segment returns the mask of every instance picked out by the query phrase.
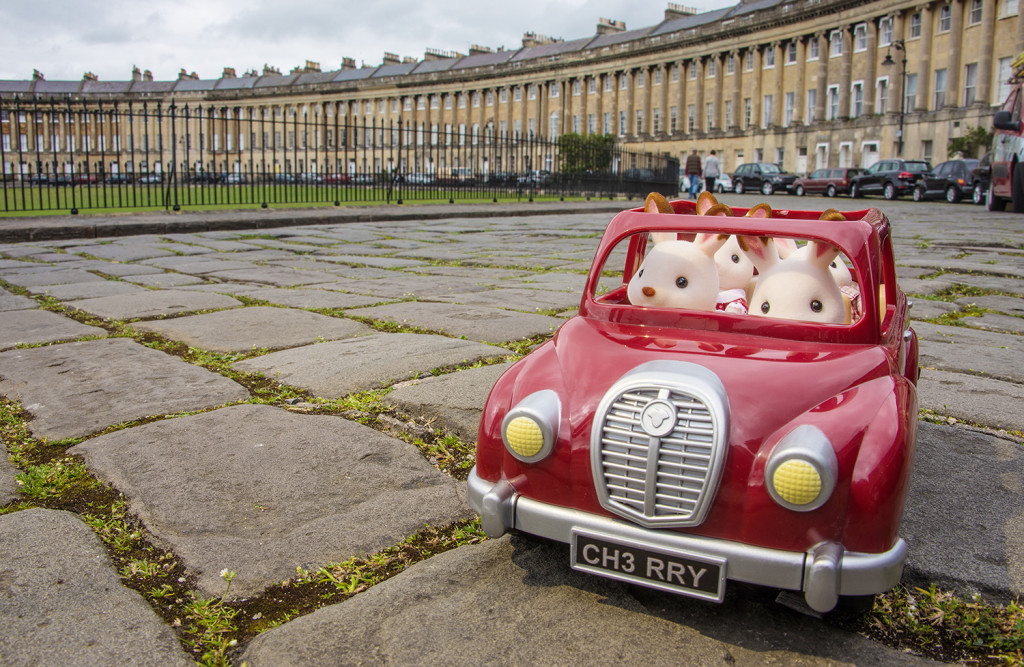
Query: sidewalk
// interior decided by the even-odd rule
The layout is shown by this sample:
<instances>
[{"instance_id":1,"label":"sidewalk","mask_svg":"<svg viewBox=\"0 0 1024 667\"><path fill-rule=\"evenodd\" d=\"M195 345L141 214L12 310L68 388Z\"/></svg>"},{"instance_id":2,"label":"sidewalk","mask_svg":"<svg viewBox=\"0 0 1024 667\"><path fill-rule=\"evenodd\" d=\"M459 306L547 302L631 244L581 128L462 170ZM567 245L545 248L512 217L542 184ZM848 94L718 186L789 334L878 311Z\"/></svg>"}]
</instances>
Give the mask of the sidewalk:
<instances>
[{"instance_id":1,"label":"sidewalk","mask_svg":"<svg viewBox=\"0 0 1024 667\"><path fill-rule=\"evenodd\" d=\"M383 399L408 416L473 440L486 393L506 364L431 375L434 370L504 359L507 343L552 332L575 307L601 231L627 201L553 204L391 207L387 210L261 211L204 216L195 213L0 224L0 281L105 320L133 320L131 327L213 353L239 354L268 349L232 365L330 399L383 386L394 387ZM304 570L380 551L423 529L472 517L463 483L444 473L407 442L342 417L306 414L301 405L254 405L248 390L228 377L46 310L31 298L0 289L0 392L32 414L28 426L36 439L84 438L70 449L98 479L122 492L154 541L177 556L198 596L222 596L225 570L235 572L228 599L251 598ZM271 628L240 649L233 664L543 664L688 663L899 664L927 662L779 606L755 590L733 585L721 606L647 591L573 572L563 546L509 536L437 555L341 603ZM950 302L919 299L911 312L921 343L920 406L944 423L922 423L903 531L911 550L903 581L910 586L933 584L1002 604L1024 591L1024 447L1014 433L1024 431L1024 229L1021 216L987 213L980 206L876 201L858 204L884 207L892 220L903 290L923 297L962 283L980 294ZM96 534L76 514L36 508L0 515L0 664L192 664L173 630L140 595L123 586ZM0 506L20 499L13 467L0 455ZM852 201L771 197L773 207L854 207ZM432 333L381 333L364 320L401 324ZM945 314L970 312L957 327L927 321ZM97 436L106 427L120 422L136 426ZM740 206L762 198L732 196ZM53 343L20 349L17 343Z\"/></svg>"}]
</instances>

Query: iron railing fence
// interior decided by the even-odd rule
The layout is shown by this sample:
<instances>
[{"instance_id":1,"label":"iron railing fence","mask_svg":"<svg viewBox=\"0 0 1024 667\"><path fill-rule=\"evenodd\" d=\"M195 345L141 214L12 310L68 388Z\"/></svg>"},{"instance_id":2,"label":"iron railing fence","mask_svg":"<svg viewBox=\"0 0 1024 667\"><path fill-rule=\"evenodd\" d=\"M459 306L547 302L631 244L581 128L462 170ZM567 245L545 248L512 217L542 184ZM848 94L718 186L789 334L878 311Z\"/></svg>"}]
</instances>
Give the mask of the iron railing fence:
<instances>
[{"instance_id":1,"label":"iron railing fence","mask_svg":"<svg viewBox=\"0 0 1024 667\"><path fill-rule=\"evenodd\" d=\"M278 108L123 102L0 99L0 156L3 212L137 208L183 209L188 207L305 204L380 201L399 203L424 200L532 198L536 195L603 197L644 195L654 190L671 196L678 191L678 159L623 148L607 138L595 141L573 135L554 140L496 132L493 125L456 126L348 117L329 113L301 114Z\"/></svg>"}]
</instances>

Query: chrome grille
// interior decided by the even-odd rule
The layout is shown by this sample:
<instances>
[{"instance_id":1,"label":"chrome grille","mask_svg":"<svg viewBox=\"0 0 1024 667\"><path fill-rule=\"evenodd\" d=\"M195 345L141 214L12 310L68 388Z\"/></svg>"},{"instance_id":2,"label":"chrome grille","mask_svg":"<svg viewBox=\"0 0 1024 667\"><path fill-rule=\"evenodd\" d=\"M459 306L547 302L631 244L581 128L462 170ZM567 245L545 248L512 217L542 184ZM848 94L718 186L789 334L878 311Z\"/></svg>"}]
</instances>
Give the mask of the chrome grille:
<instances>
[{"instance_id":1,"label":"chrome grille","mask_svg":"<svg viewBox=\"0 0 1024 667\"><path fill-rule=\"evenodd\" d=\"M592 453L595 480L603 505L611 511L650 525L690 526L700 524L717 487L720 464L724 455L720 432L716 431L716 412L698 394L677 387L629 385L622 392L613 387L595 418L592 446L597 445L598 451ZM656 401L664 414L671 406L674 422L669 432L652 436L642 422L643 411Z\"/></svg>"}]
</instances>

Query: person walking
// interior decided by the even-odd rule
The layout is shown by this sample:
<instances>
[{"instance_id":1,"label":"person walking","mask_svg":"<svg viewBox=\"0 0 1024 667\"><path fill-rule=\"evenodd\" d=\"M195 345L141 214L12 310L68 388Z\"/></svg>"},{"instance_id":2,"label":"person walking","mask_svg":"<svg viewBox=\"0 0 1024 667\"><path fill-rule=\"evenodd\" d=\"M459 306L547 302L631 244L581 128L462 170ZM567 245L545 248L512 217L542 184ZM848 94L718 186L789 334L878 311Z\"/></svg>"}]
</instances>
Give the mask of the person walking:
<instances>
[{"instance_id":1,"label":"person walking","mask_svg":"<svg viewBox=\"0 0 1024 667\"><path fill-rule=\"evenodd\" d=\"M720 164L715 150L711 150L704 163L703 174L705 181L705 187L708 192L714 192L715 184L717 179L720 174Z\"/></svg>"},{"instance_id":2,"label":"person walking","mask_svg":"<svg viewBox=\"0 0 1024 667\"><path fill-rule=\"evenodd\" d=\"M684 172L689 180L689 196L692 200L696 198L700 188L700 181L702 168L701 161L696 148L694 148L686 160Z\"/></svg>"}]
</instances>

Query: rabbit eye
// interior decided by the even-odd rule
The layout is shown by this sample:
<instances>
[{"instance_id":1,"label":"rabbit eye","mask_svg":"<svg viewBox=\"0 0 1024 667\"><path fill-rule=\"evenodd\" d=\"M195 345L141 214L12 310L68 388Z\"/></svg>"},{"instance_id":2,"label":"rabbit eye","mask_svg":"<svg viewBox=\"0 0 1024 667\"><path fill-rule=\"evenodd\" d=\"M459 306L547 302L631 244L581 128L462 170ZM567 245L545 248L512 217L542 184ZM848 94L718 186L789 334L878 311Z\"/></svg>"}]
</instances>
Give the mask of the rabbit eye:
<instances>
[{"instance_id":1,"label":"rabbit eye","mask_svg":"<svg viewBox=\"0 0 1024 667\"><path fill-rule=\"evenodd\" d=\"M812 300L810 304L811 310L816 313L820 313L823 308L821 301L817 300Z\"/></svg>"},{"instance_id":2,"label":"rabbit eye","mask_svg":"<svg viewBox=\"0 0 1024 667\"><path fill-rule=\"evenodd\" d=\"M767 314L770 310L770 302L766 301L762 303L760 308L763 314Z\"/></svg>"},{"instance_id":3,"label":"rabbit eye","mask_svg":"<svg viewBox=\"0 0 1024 667\"><path fill-rule=\"evenodd\" d=\"M837 268L837 265L835 261L833 261L830 265L830 267L834 269Z\"/></svg>"},{"instance_id":4,"label":"rabbit eye","mask_svg":"<svg viewBox=\"0 0 1024 667\"><path fill-rule=\"evenodd\" d=\"M687 278L683 277L680 277L676 279L676 286L680 288L684 288L688 286L688 282Z\"/></svg>"},{"instance_id":5,"label":"rabbit eye","mask_svg":"<svg viewBox=\"0 0 1024 667\"><path fill-rule=\"evenodd\" d=\"M642 267L638 272L637 275L637 277L642 277L644 270Z\"/></svg>"},{"instance_id":6,"label":"rabbit eye","mask_svg":"<svg viewBox=\"0 0 1024 667\"><path fill-rule=\"evenodd\" d=\"M732 262L737 264L741 261L740 260L739 256L736 254L732 254L731 257Z\"/></svg>"}]
</instances>

